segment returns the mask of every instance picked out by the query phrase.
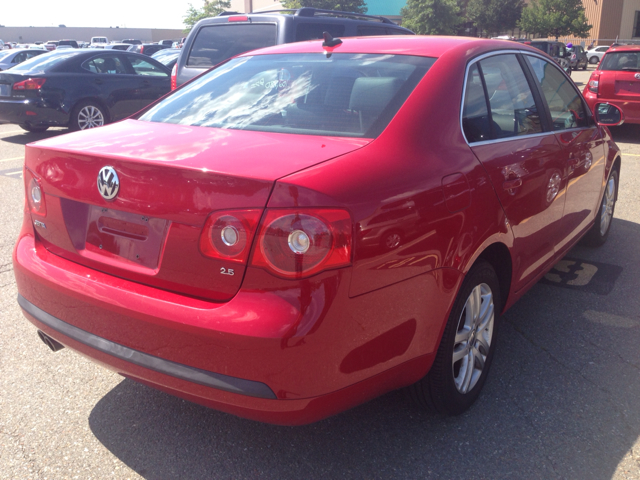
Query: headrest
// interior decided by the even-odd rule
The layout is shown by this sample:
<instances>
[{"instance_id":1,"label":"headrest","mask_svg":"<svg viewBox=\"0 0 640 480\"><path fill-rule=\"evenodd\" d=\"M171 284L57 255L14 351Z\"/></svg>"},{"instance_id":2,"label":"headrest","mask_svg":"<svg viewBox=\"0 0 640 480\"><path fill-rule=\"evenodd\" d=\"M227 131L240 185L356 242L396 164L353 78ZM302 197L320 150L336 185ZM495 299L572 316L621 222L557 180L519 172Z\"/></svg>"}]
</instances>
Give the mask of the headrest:
<instances>
[{"instance_id":1,"label":"headrest","mask_svg":"<svg viewBox=\"0 0 640 480\"><path fill-rule=\"evenodd\" d=\"M388 104L398 91L403 84L403 80L395 77L359 77L354 83L349 104L349 109L372 114L380 113Z\"/></svg>"}]
</instances>

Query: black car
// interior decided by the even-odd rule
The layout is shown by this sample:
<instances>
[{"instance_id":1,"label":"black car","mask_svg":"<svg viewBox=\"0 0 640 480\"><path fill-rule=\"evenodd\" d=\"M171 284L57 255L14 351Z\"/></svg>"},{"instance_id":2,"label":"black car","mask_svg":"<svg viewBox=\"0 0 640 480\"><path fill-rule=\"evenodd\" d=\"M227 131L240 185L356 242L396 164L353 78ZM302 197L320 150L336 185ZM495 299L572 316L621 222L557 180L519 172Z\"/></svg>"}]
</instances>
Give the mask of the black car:
<instances>
[{"instance_id":1,"label":"black car","mask_svg":"<svg viewBox=\"0 0 640 480\"><path fill-rule=\"evenodd\" d=\"M160 50L152 55L150 57L155 59L161 63L170 70L171 70L176 63L183 49L173 48L168 48L166 49Z\"/></svg>"},{"instance_id":2,"label":"black car","mask_svg":"<svg viewBox=\"0 0 640 480\"><path fill-rule=\"evenodd\" d=\"M535 40L528 44L546 53L553 58L556 62L568 75L571 75L572 68L570 61L571 54L567 49L566 45L562 42L545 40L541 41Z\"/></svg>"},{"instance_id":3,"label":"black car","mask_svg":"<svg viewBox=\"0 0 640 480\"><path fill-rule=\"evenodd\" d=\"M569 61L572 69L582 68L582 70L586 70L588 63L588 58L586 53L583 47L578 45L573 45L575 46L567 47L567 50L570 54Z\"/></svg>"},{"instance_id":4,"label":"black car","mask_svg":"<svg viewBox=\"0 0 640 480\"><path fill-rule=\"evenodd\" d=\"M49 53L28 60L6 72L0 72L0 123L13 123L30 132L43 132L50 126L67 126L73 130L92 128L125 118L138 111L165 94L170 90L170 71L160 63L150 57L133 53L109 50L68 49Z\"/></svg>"},{"instance_id":5,"label":"black car","mask_svg":"<svg viewBox=\"0 0 640 480\"><path fill-rule=\"evenodd\" d=\"M247 51L275 45L323 38L323 32L327 32L334 37L346 37L384 35L414 35L412 31L398 26L384 17L304 7L296 10L277 10L259 13L243 14L224 12L218 16L201 20L193 27L184 43L185 54L181 55L177 63L176 84L180 85L206 70L229 58Z\"/></svg>"},{"instance_id":6,"label":"black car","mask_svg":"<svg viewBox=\"0 0 640 480\"><path fill-rule=\"evenodd\" d=\"M165 45L149 43L144 44L139 44L130 46L127 51L151 56L153 54L160 50L170 48Z\"/></svg>"}]
</instances>

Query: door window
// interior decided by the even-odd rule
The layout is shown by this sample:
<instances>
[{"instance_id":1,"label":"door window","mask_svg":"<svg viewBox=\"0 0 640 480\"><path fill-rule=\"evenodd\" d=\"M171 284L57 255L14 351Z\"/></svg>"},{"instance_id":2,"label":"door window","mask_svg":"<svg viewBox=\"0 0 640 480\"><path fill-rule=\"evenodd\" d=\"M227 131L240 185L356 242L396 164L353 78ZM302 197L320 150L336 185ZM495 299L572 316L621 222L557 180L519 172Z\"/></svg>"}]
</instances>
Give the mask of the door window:
<instances>
[{"instance_id":1,"label":"door window","mask_svg":"<svg viewBox=\"0 0 640 480\"><path fill-rule=\"evenodd\" d=\"M137 75L152 76L168 76L166 72L148 62L143 59L135 58L129 58L130 63L133 69Z\"/></svg>"},{"instance_id":2,"label":"door window","mask_svg":"<svg viewBox=\"0 0 640 480\"><path fill-rule=\"evenodd\" d=\"M505 54L487 58L480 61L480 69L486 88L490 108L492 137L496 139L541 133L543 131L537 107L530 87L518 60L514 54Z\"/></svg>"},{"instance_id":3,"label":"door window","mask_svg":"<svg viewBox=\"0 0 640 480\"><path fill-rule=\"evenodd\" d=\"M463 110L463 119L462 123L465 136L469 143L483 141L491 139L491 123L488 111L484 89L477 64L473 64L469 70L465 91L465 96Z\"/></svg>"},{"instance_id":4,"label":"door window","mask_svg":"<svg viewBox=\"0 0 640 480\"><path fill-rule=\"evenodd\" d=\"M94 73L109 74L125 74L128 72L119 57L111 56L101 57L99 56L86 61L82 65L83 68Z\"/></svg>"},{"instance_id":5,"label":"door window","mask_svg":"<svg viewBox=\"0 0 640 480\"><path fill-rule=\"evenodd\" d=\"M527 56L536 78L539 82L545 99L548 105L551 114L553 127L554 130L561 130L573 128L587 127L590 122L586 109L579 93L573 86L568 78L552 63L537 57Z\"/></svg>"}]
</instances>

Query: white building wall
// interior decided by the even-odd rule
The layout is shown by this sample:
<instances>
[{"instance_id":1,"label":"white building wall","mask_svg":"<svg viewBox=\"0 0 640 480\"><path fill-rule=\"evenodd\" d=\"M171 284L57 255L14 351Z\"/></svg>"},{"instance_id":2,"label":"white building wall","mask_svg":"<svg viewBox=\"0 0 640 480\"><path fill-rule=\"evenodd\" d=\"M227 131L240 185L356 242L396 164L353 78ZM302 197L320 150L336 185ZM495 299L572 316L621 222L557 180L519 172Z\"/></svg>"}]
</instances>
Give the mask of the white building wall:
<instances>
[{"instance_id":1,"label":"white building wall","mask_svg":"<svg viewBox=\"0 0 640 480\"><path fill-rule=\"evenodd\" d=\"M279 9L283 8L279 0L231 0L231 11L246 13L254 12L260 10L266 10Z\"/></svg>"},{"instance_id":2,"label":"white building wall","mask_svg":"<svg viewBox=\"0 0 640 480\"><path fill-rule=\"evenodd\" d=\"M621 25L620 36L621 39L630 39L632 38L634 23L636 16L636 11L640 11L640 0L625 0L624 2Z\"/></svg>"}]
</instances>

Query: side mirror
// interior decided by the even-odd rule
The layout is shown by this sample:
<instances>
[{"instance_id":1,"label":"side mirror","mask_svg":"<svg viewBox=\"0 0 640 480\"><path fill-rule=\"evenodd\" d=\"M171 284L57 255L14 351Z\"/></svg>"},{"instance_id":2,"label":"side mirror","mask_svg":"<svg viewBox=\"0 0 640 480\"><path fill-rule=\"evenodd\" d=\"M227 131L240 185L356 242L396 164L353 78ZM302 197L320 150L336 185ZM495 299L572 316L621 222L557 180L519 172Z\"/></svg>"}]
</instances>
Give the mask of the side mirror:
<instances>
[{"instance_id":1,"label":"side mirror","mask_svg":"<svg viewBox=\"0 0 640 480\"><path fill-rule=\"evenodd\" d=\"M624 124L624 115L621 109L614 105L607 103L599 103L594 106L594 114L597 123L602 126L618 126Z\"/></svg>"}]
</instances>

